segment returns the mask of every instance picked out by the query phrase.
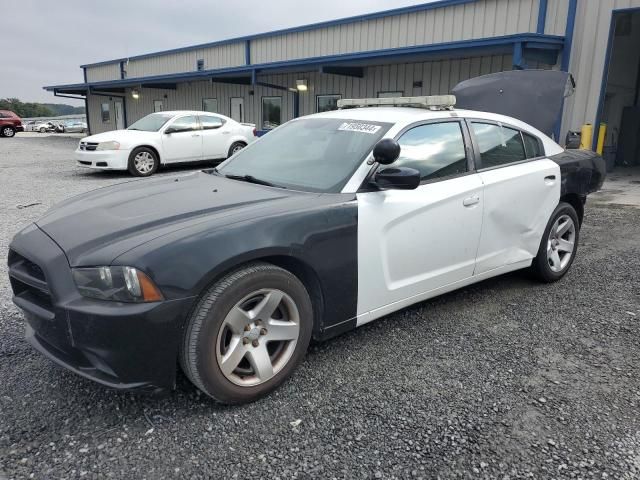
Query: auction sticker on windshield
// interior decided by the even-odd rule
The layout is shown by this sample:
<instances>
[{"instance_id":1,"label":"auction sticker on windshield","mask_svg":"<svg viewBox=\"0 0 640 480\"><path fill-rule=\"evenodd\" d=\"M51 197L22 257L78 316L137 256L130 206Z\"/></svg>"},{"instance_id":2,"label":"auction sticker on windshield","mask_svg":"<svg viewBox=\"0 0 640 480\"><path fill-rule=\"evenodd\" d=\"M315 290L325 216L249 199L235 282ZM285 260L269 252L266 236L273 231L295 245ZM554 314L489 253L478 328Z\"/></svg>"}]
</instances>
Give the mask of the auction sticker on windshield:
<instances>
[{"instance_id":1,"label":"auction sticker on windshield","mask_svg":"<svg viewBox=\"0 0 640 480\"><path fill-rule=\"evenodd\" d=\"M378 125L356 122L346 122L341 124L338 130L347 131L351 131L372 134L374 134L382 127Z\"/></svg>"}]
</instances>

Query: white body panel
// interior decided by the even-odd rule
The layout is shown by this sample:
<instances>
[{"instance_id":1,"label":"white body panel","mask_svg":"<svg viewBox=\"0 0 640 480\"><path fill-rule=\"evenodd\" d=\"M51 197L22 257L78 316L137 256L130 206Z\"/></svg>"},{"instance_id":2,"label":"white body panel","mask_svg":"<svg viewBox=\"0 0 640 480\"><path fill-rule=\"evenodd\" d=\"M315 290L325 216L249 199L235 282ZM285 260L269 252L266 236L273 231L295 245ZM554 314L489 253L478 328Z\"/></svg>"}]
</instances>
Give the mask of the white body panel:
<instances>
[{"instance_id":1,"label":"white body panel","mask_svg":"<svg viewBox=\"0 0 640 480\"><path fill-rule=\"evenodd\" d=\"M478 173L422 185L415 190L390 190L358 194L358 304L357 311L359 316L415 296L472 277L482 223L482 183Z\"/></svg>"},{"instance_id":2,"label":"white body panel","mask_svg":"<svg viewBox=\"0 0 640 480\"><path fill-rule=\"evenodd\" d=\"M544 159L483 171L479 173L484 185L484 218L480 243L477 257L476 274L482 273L510 264L532 259L537 253L543 233L548 221L560 198L560 169L558 164L548 159Z\"/></svg>"},{"instance_id":3,"label":"white body panel","mask_svg":"<svg viewBox=\"0 0 640 480\"><path fill-rule=\"evenodd\" d=\"M163 163L172 163L188 161L197 161L203 159L203 153L202 130L181 132L162 135L162 153Z\"/></svg>"}]
</instances>

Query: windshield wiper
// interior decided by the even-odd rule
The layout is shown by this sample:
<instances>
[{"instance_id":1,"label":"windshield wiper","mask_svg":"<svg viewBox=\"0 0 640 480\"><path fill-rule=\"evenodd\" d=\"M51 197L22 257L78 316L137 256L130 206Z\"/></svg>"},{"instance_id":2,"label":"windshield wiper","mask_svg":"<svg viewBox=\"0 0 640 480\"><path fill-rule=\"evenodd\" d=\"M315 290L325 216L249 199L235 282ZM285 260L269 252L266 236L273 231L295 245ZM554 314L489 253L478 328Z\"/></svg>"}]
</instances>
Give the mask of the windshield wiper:
<instances>
[{"instance_id":1,"label":"windshield wiper","mask_svg":"<svg viewBox=\"0 0 640 480\"><path fill-rule=\"evenodd\" d=\"M259 179L251 175L236 175L228 174L223 176L227 178L235 180L243 181L256 184L274 187L285 188L265 180Z\"/></svg>"}]
</instances>

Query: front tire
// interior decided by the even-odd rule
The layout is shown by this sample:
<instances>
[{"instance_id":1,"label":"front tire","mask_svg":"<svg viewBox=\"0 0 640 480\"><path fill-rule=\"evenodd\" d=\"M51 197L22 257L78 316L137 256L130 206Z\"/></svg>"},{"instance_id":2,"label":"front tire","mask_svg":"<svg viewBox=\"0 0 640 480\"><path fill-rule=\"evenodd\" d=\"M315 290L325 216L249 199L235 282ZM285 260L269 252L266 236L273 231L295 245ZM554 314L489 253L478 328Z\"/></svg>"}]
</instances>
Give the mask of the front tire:
<instances>
[{"instance_id":1,"label":"front tire","mask_svg":"<svg viewBox=\"0 0 640 480\"><path fill-rule=\"evenodd\" d=\"M150 176L158 170L159 164L159 158L155 151L147 147L137 147L131 153L128 162L128 169L131 174L135 176L144 177Z\"/></svg>"},{"instance_id":2,"label":"front tire","mask_svg":"<svg viewBox=\"0 0 640 480\"><path fill-rule=\"evenodd\" d=\"M238 404L252 402L276 388L289 377L303 359L311 338L313 322L313 310L309 296L303 284L290 272L271 264L261 262L251 264L228 274L203 294L187 323L180 355L180 361L183 371L195 386L217 401L228 404Z\"/></svg>"},{"instance_id":3,"label":"front tire","mask_svg":"<svg viewBox=\"0 0 640 480\"><path fill-rule=\"evenodd\" d=\"M533 261L531 269L534 275L541 281L548 283L560 280L569 270L576 256L579 240L579 231L580 223L575 209L568 203L560 202L554 211L545 230L537 255Z\"/></svg>"},{"instance_id":4,"label":"front tire","mask_svg":"<svg viewBox=\"0 0 640 480\"><path fill-rule=\"evenodd\" d=\"M14 136L15 134L15 130L14 128L9 126L4 126L6 127L2 127L1 132L3 137L7 137L9 138Z\"/></svg>"}]
</instances>

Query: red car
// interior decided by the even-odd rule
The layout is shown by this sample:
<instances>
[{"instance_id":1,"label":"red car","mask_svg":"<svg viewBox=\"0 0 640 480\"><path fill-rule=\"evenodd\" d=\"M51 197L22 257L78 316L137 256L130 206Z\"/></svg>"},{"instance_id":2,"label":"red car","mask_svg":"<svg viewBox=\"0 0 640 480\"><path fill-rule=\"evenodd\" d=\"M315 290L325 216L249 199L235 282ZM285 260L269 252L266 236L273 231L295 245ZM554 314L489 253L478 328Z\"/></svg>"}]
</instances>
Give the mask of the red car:
<instances>
[{"instance_id":1,"label":"red car","mask_svg":"<svg viewBox=\"0 0 640 480\"><path fill-rule=\"evenodd\" d=\"M24 131L21 118L17 116L14 112L7 110L0 110L0 137L13 137L16 132L20 132Z\"/></svg>"}]
</instances>

